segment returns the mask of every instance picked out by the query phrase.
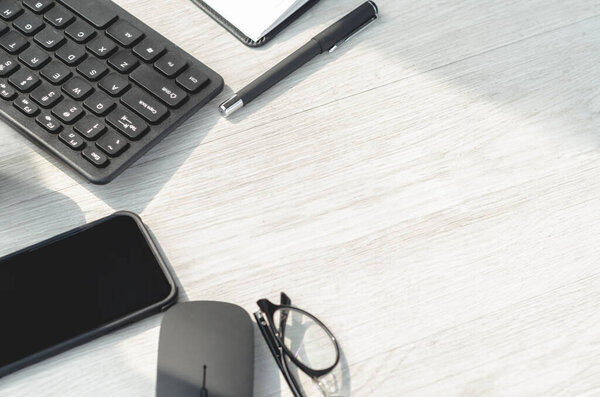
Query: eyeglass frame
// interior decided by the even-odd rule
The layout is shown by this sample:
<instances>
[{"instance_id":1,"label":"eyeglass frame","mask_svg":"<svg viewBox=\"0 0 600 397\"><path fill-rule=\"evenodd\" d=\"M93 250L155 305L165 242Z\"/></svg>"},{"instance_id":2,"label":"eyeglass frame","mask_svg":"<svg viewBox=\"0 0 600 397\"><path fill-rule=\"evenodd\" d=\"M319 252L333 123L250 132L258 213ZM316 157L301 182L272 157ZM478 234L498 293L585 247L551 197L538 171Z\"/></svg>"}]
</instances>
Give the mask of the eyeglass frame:
<instances>
[{"instance_id":1,"label":"eyeglass frame","mask_svg":"<svg viewBox=\"0 0 600 397\"><path fill-rule=\"evenodd\" d=\"M292 361L296 366L320 385L318 379L332 372L335 367L339 364L341 353L337 340L331 331L314 315L304 310L291 305L291 299L283 292L281 292L280 305L276 305L267 299L261 299L256 302L260 310L254 313L258 326L272 354L295 397L303 397L302 389L298 384L296 378L291 374L285 359L284 355ZM333 364L328 368L317 370L310 368L297 359L285 344L275 326L274 315L278 310L287 309L302 313L312 320L326 332L335 348L336 354L336 358ZM282 313L280 320L280 327L285 333L285 323L288 317Z\"/></svg>"}]
</instances>

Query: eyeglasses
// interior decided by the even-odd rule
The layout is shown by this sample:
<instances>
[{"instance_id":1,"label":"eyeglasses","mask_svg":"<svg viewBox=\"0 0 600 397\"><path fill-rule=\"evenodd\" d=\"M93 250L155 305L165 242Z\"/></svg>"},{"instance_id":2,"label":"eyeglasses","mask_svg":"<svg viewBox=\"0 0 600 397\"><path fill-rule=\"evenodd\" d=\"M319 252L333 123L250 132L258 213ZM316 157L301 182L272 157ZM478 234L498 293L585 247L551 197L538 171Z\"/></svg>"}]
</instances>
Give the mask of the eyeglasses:
<instances>
[{"instance_id":1,"label":"eyeglasses","mask_svg":"<svg viewBox=\"0 0 600 397\"><path fill-rule=\"evenodd\" d=\"M325 397L329 397L329 393L324 383L320 379L333 371L340 361L340 350L336 339L328 328L313 315L301 309L291 306L291 299L285 294L281 292L281 305L276 305L266 299L261 299L257 303L260 309L254 314L260 330L284 377L295 397L307 397L304 392L296 368L308 375L317 385Z\"/></svg>"}]
</instances>

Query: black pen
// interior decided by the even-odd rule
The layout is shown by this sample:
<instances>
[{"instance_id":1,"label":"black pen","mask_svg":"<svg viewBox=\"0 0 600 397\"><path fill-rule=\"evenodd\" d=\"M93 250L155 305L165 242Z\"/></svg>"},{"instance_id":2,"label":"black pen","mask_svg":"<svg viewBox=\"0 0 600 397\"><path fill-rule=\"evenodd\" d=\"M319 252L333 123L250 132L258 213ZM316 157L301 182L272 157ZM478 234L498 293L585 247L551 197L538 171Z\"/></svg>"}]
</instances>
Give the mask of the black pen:
<instances>
[{"instance_id":1,"label":"black pen","mask_svg":"<svg viewBox=\"0 0 600 397\"><path fill-rule=\"evenodd\" d=\"M367 1L350 13L313 38L309 42L289 56L219 106L221 113L225 118L237 110L248 104L261 94L318 55L327 52L332 52L372 22L378 17L378 9L374 1Z\"/></svg>"}]
</instances>

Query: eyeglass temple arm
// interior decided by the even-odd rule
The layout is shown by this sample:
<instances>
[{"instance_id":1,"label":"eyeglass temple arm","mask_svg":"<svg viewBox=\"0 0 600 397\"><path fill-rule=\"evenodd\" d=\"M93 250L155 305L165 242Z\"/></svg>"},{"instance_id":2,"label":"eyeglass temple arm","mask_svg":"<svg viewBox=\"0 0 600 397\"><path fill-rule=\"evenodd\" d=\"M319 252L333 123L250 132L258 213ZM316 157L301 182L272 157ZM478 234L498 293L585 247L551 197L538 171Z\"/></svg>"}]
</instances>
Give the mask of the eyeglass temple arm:
<instances>
[{"instance_id":1,"label":"eyeglass temple arm","mask_svg":"<svg viewBox=\"0 0 600 397\"><path fill-rule=\"evenodd\" d=\"M280 304L290 306L292 302L288 295L283 292L281 292L280 297Z\"/></svg>"},{"instance_id":2,"label":"eyeglass temple arm","mask_svg":"<svg viewBox=\"0 0 600 397\"><path fill-rule=\"evenodd\" d=\"M285 335L286 328L287 318L289 314L285 311L282 311L280 318L280 322L279 327L281 333L281 337L282 339ZM285 306L291 306L291 300L288 295L283 292L281 292L280 297L280 305Z\"/></svg>"},{"instance_id":3,"label":"eyeglass temple arm","mask_svg":"<svg viewBox=\"0 0 600 397\"><path fill-rule=\"evenodd\" d=\"M255 318L262 335L278 365L281 371L283 371L280 354L279 353L275 342L270 332L269 333L268 325L261 312L256 312L258 313L254 313Z\"/></svg>"},{"instance_id":4,"label":"eyeglass temple arm","mask_svg":"<svg viewBox=\"0 0 600 397\"><path fill-rule=\"evenodd\" d=\"M257 322L259 328L278 366L288 385L292 391L295 397L304 397L299 391L299 387L289 373L283 362L283 358L280 353L269 326L261 312L256 312L254 316Z\"/></svg>"}]
</instances>

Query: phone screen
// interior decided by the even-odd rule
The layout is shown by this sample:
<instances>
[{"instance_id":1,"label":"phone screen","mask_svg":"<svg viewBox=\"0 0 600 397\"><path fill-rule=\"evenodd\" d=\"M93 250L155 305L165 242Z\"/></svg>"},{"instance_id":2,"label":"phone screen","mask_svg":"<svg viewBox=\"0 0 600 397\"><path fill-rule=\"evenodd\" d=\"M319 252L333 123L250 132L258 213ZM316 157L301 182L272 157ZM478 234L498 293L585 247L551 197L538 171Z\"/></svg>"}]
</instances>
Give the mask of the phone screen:
<instances>
[{"instance_id":1,"label":"phone screen","mask_svg":"<svg viewBox=\"0 0 600 397\"><path fill-rule=\"evenodd\" d=\"M80 230L28 250L0 259L0 368L104 326L163 301L172 295L174 287L163 266L155 254L141 226L132 216L118 215L106 219Z\"/></svg>"}]
</instances>

